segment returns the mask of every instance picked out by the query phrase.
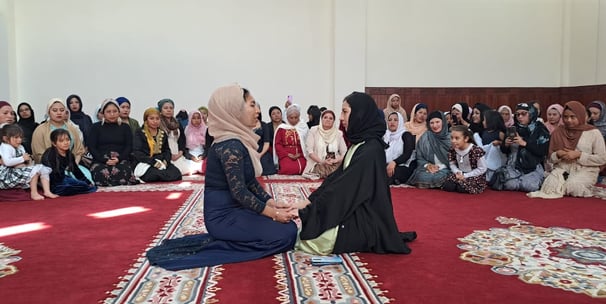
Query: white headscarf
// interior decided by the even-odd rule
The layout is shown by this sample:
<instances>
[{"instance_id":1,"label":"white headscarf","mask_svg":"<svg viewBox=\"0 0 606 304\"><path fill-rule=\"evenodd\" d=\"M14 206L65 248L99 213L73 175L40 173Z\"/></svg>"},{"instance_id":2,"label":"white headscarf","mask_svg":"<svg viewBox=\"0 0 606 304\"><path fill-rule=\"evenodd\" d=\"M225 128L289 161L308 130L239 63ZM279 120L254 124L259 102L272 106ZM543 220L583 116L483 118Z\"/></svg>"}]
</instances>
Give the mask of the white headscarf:
<instances>
[{"instance_id":1,"label":"white headscarf","mask_svg":"<svg viewBox=\"0 0 606 304\"><path fill-rule=\"evenodd\" d=\"M211 132L214 138L214 143L219 143L231 139L239 139L248 150L255 172L255 176L260 176L262 172L262 167L259 155L257 151L259 136L254 133L251 127L245 125L242 121L242 116L245 111L245 101L243 95L243 90L238 84L233 84L216 89L211 96L208 105L209 112L208 123L208 128Z\"/></svg>"},{"instance_id":2,"label":"white headscarf","mask_svg":"<svg viewBox=\"0 0 606 304\"><path fill-rule=\"evenodd\" d=\"M388 163L394 160L401 155L402 156L404 143L403 144L402 135L406 130L404 126L404 120L403 116L399 113L395 112L398 117L398 125L396 130L392 132L388 128L383 138L384 141L390 145L385 151L386 155L386 162Z\"/></svg>"},{"instance_id":3,"label":"white headscarf","mask_svg":"<svg viewBox=\"0 0 606 304\"><path fill-rule=\"evenodd\" d=\"M299 138L303 155L307 158L306 141L307 133L309 129L306 123L299 118L299 122L293 126L288 123L288 119L284 120L287 122L279 125L277 129L275 130L274 135L273 143L276 142L275 137L279 129L287 129L285 130L293 129L297 131ZM299 113L299 116L301 116L301 112L299 104L291 104L285 112L287 118L289 114L295 113ZM276 153L275 144L274 143L273 150L274 162L277 166L279 160Z\"/></svg>"}]
</instances>

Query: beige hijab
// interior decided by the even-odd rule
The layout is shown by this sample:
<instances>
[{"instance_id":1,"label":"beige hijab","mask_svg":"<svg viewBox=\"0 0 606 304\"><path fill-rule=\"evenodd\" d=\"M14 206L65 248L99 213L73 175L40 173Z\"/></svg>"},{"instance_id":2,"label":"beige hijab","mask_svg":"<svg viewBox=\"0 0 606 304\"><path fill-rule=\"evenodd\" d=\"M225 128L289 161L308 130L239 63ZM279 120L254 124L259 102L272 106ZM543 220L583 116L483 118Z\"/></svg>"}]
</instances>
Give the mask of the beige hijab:
<instances>
[{"instance_id":1,"label":"beige hijab","mask_svg":"<svg viewBox=\"0 0 606 304\"><path fill-rule=\"evenodd\" d=\"M242 119L245 109L244 110L245 101L243 95L243 90L238 84L233 84L216 89L211 96L208 105L209 112L208 123L208 130L214 138L214 143L219 143L231 139L239 139L248 150L255 172L255 176L260 176L262 172L262 168L259 155L257 151L259 136L254 133L251 128L243 124Z\"/></svg>"}]
</instances>

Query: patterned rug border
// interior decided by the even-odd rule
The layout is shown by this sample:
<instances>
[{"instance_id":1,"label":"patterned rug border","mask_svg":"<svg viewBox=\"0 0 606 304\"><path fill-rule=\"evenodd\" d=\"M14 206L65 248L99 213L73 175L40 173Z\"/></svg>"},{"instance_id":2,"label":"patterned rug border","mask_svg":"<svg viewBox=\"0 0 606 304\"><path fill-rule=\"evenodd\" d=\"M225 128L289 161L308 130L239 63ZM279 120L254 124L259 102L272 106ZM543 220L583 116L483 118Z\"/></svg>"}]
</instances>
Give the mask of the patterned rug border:
<instances>
[{"instance_id":1,"label":"patterned rug border","mask_svg":"<svg viewBox=\"0 0 606 304\"><path fill-rule=\"evenodd\" d=\"M356 253L338 255L344 260L342 264L318 267L311 265L310 260L313 255L298 251L291 250L273 257L278 295L277 299L281 304L294 303L390 303L395 300L387 297L388 290L382 290L376 276L371 273L367 266ZM282 196L286 203L290 203L307 196L316 188L321 185L321 181L316 181L284 183L270 183L266 185L268 192L277 197Z\"/></svg>"},{"instance_id":2,"label":"patterned rug border","mask_svg":"<svg viewBox=\"0 0 606 304\"><path fill-rule=\"evenodd\" d=\"M203 195L204 188L202 184L197 184L197 191L195 191L188 197L179 210L168 219L163 227L136 260L134 264L127 270L123 276L119 277L119 281L111 291L107 291L108 297L100 303L118 303L145 302L154 287L153 282L147 281L140 281L148 275L157 276L168 275L170 277L174 272L167 271L160 268L152 268L149 264L145 256L145 252L151 248L157 245L163 240L172 236L193 209L199 208L204 202L200 199ZM177 298L186 301L194 303L209 303L214 301L216 286L221 278L223 267L219 265L217 266L192 269L177 272L183 276L179 279L190 279L184 285L186 286L178 291ZM162 282L170 286L174 286L180 280ZM205 287L201 293L197 294L196 285ZM152 302L162 302L162 299L153 298Z\"/></svg>"}]
</instances>

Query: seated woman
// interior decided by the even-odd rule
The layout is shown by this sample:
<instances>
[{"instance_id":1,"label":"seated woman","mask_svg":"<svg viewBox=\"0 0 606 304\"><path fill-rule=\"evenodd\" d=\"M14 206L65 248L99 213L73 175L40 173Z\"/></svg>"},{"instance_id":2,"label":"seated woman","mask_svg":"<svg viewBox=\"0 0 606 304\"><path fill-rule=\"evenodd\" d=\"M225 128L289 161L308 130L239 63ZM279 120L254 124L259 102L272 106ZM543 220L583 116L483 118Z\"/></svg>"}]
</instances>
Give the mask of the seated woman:
<instances>
[{"instance_id":1,"label":"seated woman","mask_svg":"<svg viewBox=\"0 0 606 304\"><path fill-rule=\"evenodd\" d=\"M168 144L172 154L171 159L172 163L178 168L183 176L197 172L201 164L191 161L192 156L186 146L186 138L184 130L174 116L174 102L170 99L163 99L157 102L158 109L161 114L161 123L160 128L168 135Z\"/></svg>"},{"instance_id":2,"label":"seated woman","mask_svg":"<svg viewBox=\"0 0 606 304\"><path fill-rule=\"evenodd\" d=\"M342 107L341 121L345 126L348 138L353 143L346 154L342 164L335 172L327 177L319 188L310 195L308 200L296 203L304 209L299 210L302 226L296 248L312 254L324 255L333 253L362 252L389 253L399 253L406 254L412 252L405 242L414 240L417 236L415 232L400 233L394 218L391 196L385 169L385 144L382 139L386 129L386 125L372 97L364 93L354 92L345 98Z\"/></svg>"},{"instance_id":3,"label":"seated woman","mask_svg":"<svg viewBox=\"0 0 606 304\"><path fill-rule=\"evenodd\" d=\"M335 121L335 115L333 111L327 110L321 113L320 124L311 128L306 139L307 157L307 164L304 171L305 175L314 179L319 178L325 178L336 170L340 165L347 149L342 132L336 128Z\"/></svg>"},{"instance_id":4,"label":"seated woman","mask_svg":"<svg viewBox=\"0 0 606 304\"><path fill-rule=\"evenodd\" d=\"M0 128L5 125L8 124L12 124L16 122L12 115L13 109L10 103L9 103L5 101L0 101Z\"/></svg>"},{"instance_id":5,"label":"seated woman","mask_svg":"<svg viewBox=\"0 0 606 304\"><path fill-rule=\"evenodd\" d=\"M497 111L498 111L502 118L506 128L509 127L514 126L515 123L512 111L510 107L506 105L503 105L499 107Z\"/></svg>"},{"instance_id":6,"label":"seated woman","mask_svg":"<svg viewBox=\"0 0 606 304\"><path fill-rule=\"evenodd\" d=\"M81 98L78 95L72 94L66 100L68 108L69 114L70 112L69 118L72 122L78 126L84 136L82 138L85 143L92 124L91 117L83 112L82 109L83 107Z\"/></svg>"},{"instance_id":7,"label":"seated woman","mask_svg":"<svg viewBox=\"0 0 606 304\"><path fill-rule=\"evenodd\" d=\"M494 110L489 110L484 112L483 119L484 130L480 134L476 133L473 134L473 138L476 144L484 150L487 169L486 174L486 181L490 181L495 170L499 169L506 163L507 159L505 155L501 150L501 145L505 137L506 129L501 114Z\"/></svg>"},{"instance_id":8,"label":"seated woman","mask_svg":"<svg viewBox=\"0 0 606 304\"><path fill-rule=\"evenodd\" d=\"M606 140L606 104L603 102L598 100L592 102L587 106L588 110L591 114L590 118L591 120L591 124L597 128L601 133Z\"/></svg>"},{"instance_id":9,"label":"seated woman","mask_svg":"<svg viewBox=\"0 0 606 304\"><path fill-rule=\"evenodd\" d=\"M428 118L428 122L430 131L424 133L417 142L416 149L416 154L417 166L407 183L415 186L419 188L440 188L446 177L450 171L449 167L448 152L451 146L450 137L444 115L439 111L433 111Z\"/></svg>"},{"instance_id":10,"label":"seated woman","mask_svg":"<svg viewBox=\"0 0 606 304\"><path fill-rule=\"evenodd\" d=\"M563 122L562 117L564 108L559 104L551 104L547 109L547 121L544 123L550 134L552 134L559 126L563 125Z\"/></svg>"},{"instance_id":11,"label":"seated woman","mask_svg":"<svg viewBox=\"0 0 606 304\"><path fill-rule=\"evenodd\" d=\"M471 116L470 121L468 128L471 130L472 134L476 133L480 133L481 134L484 129L484 113L489 110L491 110L492 109L488 106L482 103L476 103L473 108L471 112Z\"/></svg>"},{"instance_id":12,"label":"seated woman","mask_svg":"<svg viewBox=\"0 0 606 304\"><path fill-rule=\"evenodd\" d=\"M312 105L310 106L309 106L307 111L308 119L307 123L308 129L310 129L314 126L316 126L320 124L321 113L320 108L316 105Z\"/></svg>"},{"instance_id":13,"label":"seated woman","mask_svg":"<svg viewBox=\"0 0 606 304\"><path fill-rule=\"evenodd\" d=\"M274 161L278 161L278 174L291 175L301 175L306 167L306 160L305 155L306 151L305 142L308 129L306 124L300 122L300 109L298 105L293 104L288 107L286 114L288 123L281 124L275 132L274 143Z\"/></svg>"},{"instance_id":14,"label":"seated woman","mask_svg":"<svg viewBox=\"0 0 606 304\"><path fill-rule=\"evenodd\" d=\"M417 142L421 137L427 130L427 125L428 125L427 121L428 109L427 105L423 103L416 103L411 112L410 120L404 123L404 128L414 136Z\"/></svg>"},{"instance_id":15,"label":"seated woman","mask_svg":"<svg viewBox=\"0 0 606 304\"><path fill-rule=\"evenodd\" d=\"M391 94L393 95L390 95L387 101L385 110L384 108L383 112L386 122L390 114L395 112L400 113L403 118L404 122L408 121L408 118L406 110L401 106L401 99L400 95L396 94ZM411 113L412 116L415 113Z\"/></svg>"},{"instance_id":16,"label":"seated woman","mask_svg":"<svg viewBox=\"0 0 606 304\"><path fill-rule=\"evenodd\" d=\"M205 139L206 139L207 127L203 120L201 112L196 110L197 111L192 111L189 115L188 123L184 131L186 139L186 146L189 151L190 155L192 156L192 160L198 162L202 161L202 156L204 155Z\"/></svg>"},{"instance_id":17,"label":"seated woman","mask_svg":"<svg viewBox=\"0 0 606 304\"><path fill-rule=\"evenodd\" d=\"M263 170L262 175L264 176L276 174L277 170L273 158L273 154L271 150L272 133L271 127L266 123L262 121L262 116L260 106L258 103L256 105L258 109L259 113L258 117L257 122L253 130L255 134L259 136L257 153L258 151L261 162ZM244 89L247 95L248 90Z\"/></svg>"},{"instance_id":18,"label":"seated woman","mask_svg":"<svg viewBox=\"0 0 606 304\"><path fill-rule=\"evenodd\" d=\"M210 98L209 105L209 128L213 130L214 144L210 148L207 159L207 176L204 197L204 211L205 223L208 233L163 241L162 244L148 251L147 256L151 265L159 266L169 270L176 270L239 262L262 258L292 249L296 239L297 231L291 208L282 208L264 189L257 181L256 176L260 176L262 171L260 160L257 156L257 137L251 130L256 124L258 112L252 94L245 99L243 89L236 84L216 89Z\"/></svg>"},{"instance_id":19,"label":"seated woman","mask_svg":"<svg viewBox=\"0 0 606 304\"><path fill-rule=\"evenodd\" d=\"M563 113L564 127L556 129L552 134L549 146L549 160L552 164L552 169L545 179L540 191L531 192L526 195L530 197L549 198L560 198L564 196L587 197L594 196L593 189L601 167L606 164L606 146L602 135L595 127L587 124L585 107L579 101L570 101L565 104Z\"/></svg>"},{"instance_id":20,"label":"seated woman","mask_svg":"<svg viewBox=\"0 0 606 304\"><path fill-rule=\"evenodd\" d=\"M99 186L107 186L130 185L139 183L133 173L133 166L130 162L130 158L133 143L132 132L127 124L122 122L119 116L120 111L119 106L113 99L106 99L101 106L101 111L103 114L103 120L92 125L88 140L88 147L93 159L91 169L94 182Z\"/></svg>"},{"instance_id":21,"label":"seated woman","mask_svg":"<svg viewBox=\"0 0 606 304\"><path fill-rule=\"evenodd\" d=\"M455 104L451 107L451 112L450 110L452 121L452 125L463 125L469 127L470 127L471 119L471 109L467 103L463 102L460 102Z\"/></svg>"},{"instance_id":22,"label":"seated woman","mask_svg":"<svg viewBox=\"0 0 606 304\"><path fill-rule=\"evenodd\" d=\"M181 172L171 162L171 156L166 133L160 129L160 112L155 108L149 108L144 112L143 121L144 119L143 127L139 131L135 133L132 156L136 165L134 172L136 176L145 182L168 181L172 181L181 180Z\"/></svg>"},{"instance_id":23,"label":"seated woman","mask_svg":"<svg viewBox=\"0 0 606 304\"><path fill-rule=\"evenodd\" d=\"M32 154L31 142L34 130L36 129L39 124L35 120L34 111L28 103L23 102L18 105L17 112L19 119L18 124L23 129L24 135L22 144L24 147L27 153Z\"/></svg>"},{"instance_id":24,"label":"seated woman","mask_svg":"<svg viewBox=\"0 0 606 304\"><path fill-rule=\"evenodd\" d=\"M382 139L389 145L385 150L387 166L387 174L389 178L389 184L393 184L398 185L407 181L414 171L416 167L415 150L415 146L416 140L414 135L404 129L403 117L399 112L394 112L388 115L387 131Z\"/></svg>"},{"instance_id":25,"label":"seated woman","mask_svg":"<svg viewBox=\"0 0 606 304\"><path fill-rule=\"evenodd\" d=\"M543 163L548 150L550 137L549 132L542 122L537 121L537 109L529 103L521 103L516 106L515 115L516 119L516 134L508 135L501 146L501 151L507 155L507 161L506 165L496 170L493 175L489 183L492 189L497 190L505 190L530 192L539 190L544 178L544 170Z\"/></svg>"},{"instance_id":26,"label":"seated woman","mask_svg":"<svg viewBox=\"0 0 606 304\"><path fill-rule=\"evenodd\" d=\"M35 162L40 163L43 154L48 148L52 147L52 142L50 139L50 133L54 130L59 128L67 130L70 135L70 150L74 155L76 164L79 164L81 159L85 152L85 148L83 144L83 139L80 135L81 131L72 124L66 122L67 113L65 103L60 99L54 98L49 101L47 108L48 119L37 127L33 132L31 145L32 145L33 158ZM87 171L85 168L80 168Z\"/></svg>"},{"instance_id":27,"label":"seated woman","mask_svg":"<svg viewBox=\"0 0 606 304\"><path fill-rule=\"evenodd\" d=\"M125 97L117 97L116 100L120 107L120 117L122 121L128 124L131 129L133 136L138 131L140 127L139 122L135 119L130 117L131 108L131 104L130 100Z\"/></svg>"},{"instance_id":28,"label":"seated woman","mask_svg":"<svg viewBox=\"0 0 606 304\"><path fill-rule=\"evenodd\" d=\"M42 163L47 167L51 168L50 179L50 188L52 192L60 196L67 196L95 192L97 189L92 181L83 173L75 162L75 157L70 150L71 140L69 132L67 130L59 128L51 132L50 139L52 143L52 147L48 148L42 156Z\"/></svg>"}]
</instances>

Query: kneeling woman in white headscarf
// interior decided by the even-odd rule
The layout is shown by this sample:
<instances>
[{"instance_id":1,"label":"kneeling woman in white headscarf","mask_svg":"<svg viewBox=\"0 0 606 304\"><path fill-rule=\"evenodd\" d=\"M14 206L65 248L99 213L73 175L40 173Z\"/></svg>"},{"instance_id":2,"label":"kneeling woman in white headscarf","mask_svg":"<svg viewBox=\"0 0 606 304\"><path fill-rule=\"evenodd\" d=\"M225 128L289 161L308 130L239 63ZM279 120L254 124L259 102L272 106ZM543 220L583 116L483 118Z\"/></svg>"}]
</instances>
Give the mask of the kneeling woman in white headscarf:
<instances>
[{"instance_id":1,"label":"kneeling woman in white headscarf","mask_svg":"<svg viewBox=\"0 0 606 304\"><path fill-rule=\"evenodd\" d=\"M293 221L293 209L275 201L258 182L256 176L261 176L262 168L257 151L258 136L252 131L257 121L258 111L253 97L237 85L230 85L216 90L210 97L208 126L212 131L214 141L208 152L206 178L204 197L204 213L205 223L208 233L183 237L178 239L166 240L160 245L148 251L147 256L151 264L170 270L176 270L252 260L293 249L298 229Z\"/></svg>"}]
</instances>

